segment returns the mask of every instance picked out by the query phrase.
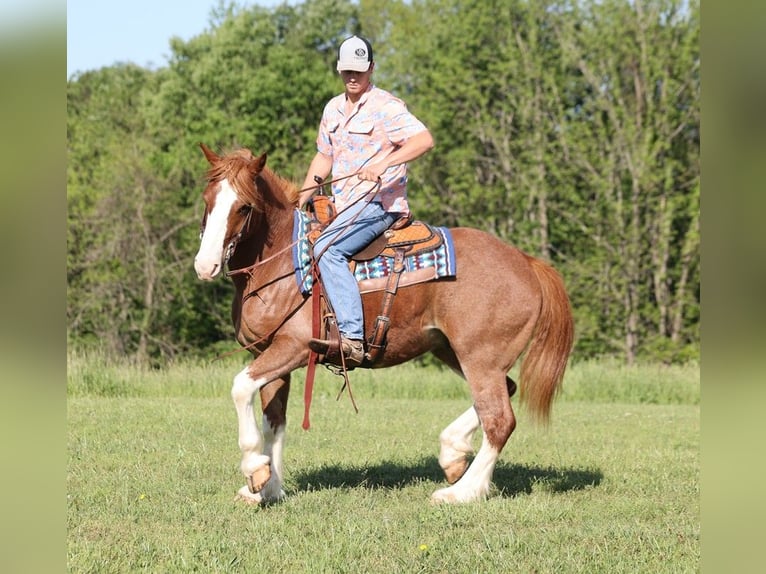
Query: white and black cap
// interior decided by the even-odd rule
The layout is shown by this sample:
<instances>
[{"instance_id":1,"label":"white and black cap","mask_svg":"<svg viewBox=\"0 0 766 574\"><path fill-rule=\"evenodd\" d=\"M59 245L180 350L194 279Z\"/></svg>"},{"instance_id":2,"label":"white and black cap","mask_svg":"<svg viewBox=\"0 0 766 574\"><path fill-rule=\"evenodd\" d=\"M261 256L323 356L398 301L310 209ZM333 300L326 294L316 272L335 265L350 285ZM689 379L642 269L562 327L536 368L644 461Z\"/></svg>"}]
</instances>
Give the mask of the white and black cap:
<instances>
[{"instance_id":1,"label":"white and black cap","mask_svg":"<svg viewBox=\"0 0 766 574\"><path fill-rule=\"evenodd\" d=\"M365 39L357 36L352 36L344 41L340 46L337 65L338 72L345 71L367 72L373 59L373 52L371 44Z\"/></svg>"}]
</instances>

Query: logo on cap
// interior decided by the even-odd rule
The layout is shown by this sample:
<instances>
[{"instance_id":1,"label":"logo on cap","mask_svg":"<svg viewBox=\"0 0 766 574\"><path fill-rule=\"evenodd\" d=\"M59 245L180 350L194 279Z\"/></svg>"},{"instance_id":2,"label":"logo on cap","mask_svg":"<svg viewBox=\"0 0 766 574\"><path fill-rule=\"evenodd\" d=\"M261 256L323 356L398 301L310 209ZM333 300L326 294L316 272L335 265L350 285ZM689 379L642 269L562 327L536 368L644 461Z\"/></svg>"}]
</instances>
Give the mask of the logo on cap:
<instances>
[{"instance_id":1,"label":"logo on cap","mask_svg":"<svg viewBox=\"0 0 766 574\"><path fill-rule=\"evenodd\" d=\"M341 45L338 52L338 61L336 66L338 71L350 71L365 72L370 69L373 58L373 51L371 46L367 40L356 36L352 36L344 41Z\"/></svg>"}]
</instances>

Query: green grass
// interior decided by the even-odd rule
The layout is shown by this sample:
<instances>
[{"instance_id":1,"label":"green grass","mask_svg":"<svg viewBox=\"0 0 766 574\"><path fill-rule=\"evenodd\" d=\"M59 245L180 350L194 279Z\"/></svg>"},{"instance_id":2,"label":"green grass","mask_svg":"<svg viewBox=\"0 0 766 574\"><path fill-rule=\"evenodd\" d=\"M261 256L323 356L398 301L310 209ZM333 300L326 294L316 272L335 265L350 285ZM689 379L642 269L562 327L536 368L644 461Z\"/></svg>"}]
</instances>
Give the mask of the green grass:
<instances>
[{"instance_id":1,"label":"green grass","mask_svg":"<svg viewBox=\"0 0 766 574\"><path fill-rule=\"evenodd\" d=\"M162 369L141 368L127 363L115 363L100 356L71 353L68 358L68 396L143 397L166 397L175 396L213 398L228 396L233 378L247 362L246 354L240 353L221 360L179 362ZM572 365L568 368L558 402L579 401L612 403L619 402L657 404L700 404L699 364L678 366L652 365L625 366L615 361L587 361ZM433 367L425 368L409 363L394 368L379 370L358 370L350 373L352 390L359 397L370 398L437 399L471 399L466 383L451 371ZM342 386L342 379L321 366L317 368L316 391L318 395L335 397ZM305 368L294 372L293 386L301 393L305 379ZM510 374L516 378L517 369Z\"/></svg>"},{"instance_id":2,"label":"green grass","mask_svg":"<svg viewBox=\"0 0 766 574\"><path fill-rule=\"evenodd\" d=\"M587 402L567 390L554 408L552 426L544 431L531 425L521 410L518 427L502 454L494 478L495 489L487 502L460 506L431 506L429 495L445 484L437 462L439 432L468 406L458 378L441 381L447 374L420 373L413 383L411 369L353 373L352 383L361 412L355 414L347 398L335 402L340 378L330 376L317 385L310 432L301 430L303 378L296 377L290 403L285 459L287 500L262 509L233 502L234 494L241 485L235 414L227 391L238 366L178 365L166 371L143 371L70 361L68 413L67 560L69 572L288 572L292 573L507 572L695 572L699 570L699 393L666 393L666 404L653 404L629 391L616 403L601 395ZM604 384L655 385L644 376L633 379L605 364L601 373ZM448 388L442 397L396 398L392 390L417 389L420 394L436 393L437 384ZM573 387L585 390L599 370L591 363ZM686 380L669 383L684 389L693 384Z\"/></svg>"}]
</instances>

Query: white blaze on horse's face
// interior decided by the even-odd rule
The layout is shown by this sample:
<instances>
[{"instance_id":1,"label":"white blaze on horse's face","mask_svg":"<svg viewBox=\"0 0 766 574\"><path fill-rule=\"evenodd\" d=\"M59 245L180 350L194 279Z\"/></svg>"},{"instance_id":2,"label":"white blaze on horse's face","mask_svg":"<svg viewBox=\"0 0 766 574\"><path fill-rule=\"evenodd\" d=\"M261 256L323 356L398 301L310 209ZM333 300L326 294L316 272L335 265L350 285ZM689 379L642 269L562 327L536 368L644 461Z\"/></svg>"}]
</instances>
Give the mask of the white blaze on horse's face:
<instances>
[{"instance_id":1,"label":"white blaze on horse's face","mask_svg":"<svg viewBox=\"0 0 766 574\"><path fill-rule=\"evenodd\" d=\"M214 204L208 215L199 250L194 261L194 267L199 279L204 280L213 280L221 271L224 264L223 258L226 247L224 244L227 234L229 215L237 199L237 195L227 180L220 182L218 192L215 196Z\"/></svg>"}]
</instances>

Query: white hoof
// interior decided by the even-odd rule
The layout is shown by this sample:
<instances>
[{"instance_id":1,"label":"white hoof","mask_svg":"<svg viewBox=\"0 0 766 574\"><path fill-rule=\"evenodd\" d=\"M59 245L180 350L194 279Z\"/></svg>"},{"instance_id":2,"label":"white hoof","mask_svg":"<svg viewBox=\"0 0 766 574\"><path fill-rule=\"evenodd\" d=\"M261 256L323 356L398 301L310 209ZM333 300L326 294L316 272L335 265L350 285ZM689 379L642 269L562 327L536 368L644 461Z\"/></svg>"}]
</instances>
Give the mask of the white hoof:
<instances>
[{"instance_id":1,"label":"white hoof","mask_svg":"<svg viewBox=\"0 0 766 574\"><path fill-rule=\"evenodd\" d=\"M251 505L264 505L278 502L283 500L286 496L285 490L279 489L274 495L268 487L256 493L251 493L249 486L243 486L238 491L234 499L237 502L242 502Z\"/></svg>"},{"instance_id":2,"label":"white hoof","mask_svg":"<svg viewBox=\"0 0 766 574\"><path fill-rule=\"evenodd\" d=\"M263 501L262 497L260 493L251 493L248 486L242 486L238 491L236 496L234 500L238 502L243 502L247 504L254 505L260 505Z\"/></svg>"},{"instance_id":3,"label":"white hoof","mask_svg":"<svg viewBox=\"0 0 766 574\"><path fill-rule=\"evenodd\" d=\"M431 497L431 502L435 504L450 504L469 503L487 499L488 493L469 491L452 486L446 488L440 489L434 492Z\"/></svg>"},{"instance_id":4,"label":"white hoof","mask_svg":"<svg viewBox=\"0 0 766 574\"><path fill-rule=\"evenodd\" d=\"M440 489L432 494L431 499L432 504L449 504L455 502L454 496L446 489Z\"/></svg>"}]
</instances>

